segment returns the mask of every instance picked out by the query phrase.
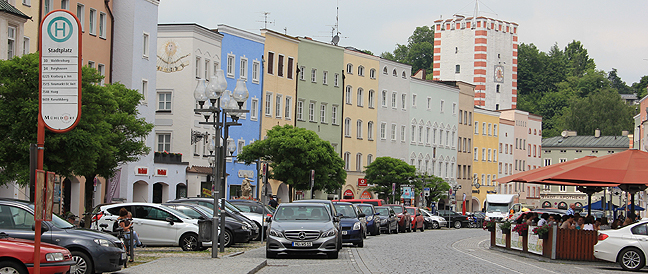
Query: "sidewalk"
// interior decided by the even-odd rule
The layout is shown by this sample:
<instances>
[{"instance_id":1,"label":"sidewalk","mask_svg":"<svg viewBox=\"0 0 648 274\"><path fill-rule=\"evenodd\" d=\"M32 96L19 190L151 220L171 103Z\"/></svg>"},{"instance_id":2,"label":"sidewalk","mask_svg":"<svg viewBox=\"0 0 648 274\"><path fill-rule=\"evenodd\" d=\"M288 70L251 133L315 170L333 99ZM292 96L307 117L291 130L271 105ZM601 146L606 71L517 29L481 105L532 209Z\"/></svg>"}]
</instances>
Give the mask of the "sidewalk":
<instances>
[{"instance_id":1,"label":"sidewalk","mask_svg":"<svg viewBox=\"0 0 648 274\"><path fill-rule=\"evenodd\" d=\"M144 264L124 269L115 273L124 274L158 274L162 273L167 274L202 273L225 274L251 274L255 273L264 267L267 263L265 256L265 249L262 247L247 251L245 253L233 256L214 258L169 257L160 259Z\"/></svg>"}]
</instances>

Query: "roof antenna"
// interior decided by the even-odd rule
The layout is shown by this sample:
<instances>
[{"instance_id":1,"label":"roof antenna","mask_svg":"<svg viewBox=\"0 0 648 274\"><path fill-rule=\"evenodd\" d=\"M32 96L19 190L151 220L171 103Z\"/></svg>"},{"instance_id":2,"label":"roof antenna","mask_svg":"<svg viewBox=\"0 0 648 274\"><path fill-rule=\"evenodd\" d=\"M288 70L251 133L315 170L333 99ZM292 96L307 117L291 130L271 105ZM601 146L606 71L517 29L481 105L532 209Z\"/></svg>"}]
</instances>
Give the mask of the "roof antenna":
<instances>
[{"instance_id":1,"label":"roof antenna","mask_svg":"<svg viewBox=\"0 0 648 274\"><path fill-rule=\"evenodd\" d=\"M268 21L268 15L271 13L269 12L263 12L264 16L264 20L262 21L256 21L259 22L263 22L264 24L264 29L267 29L267 25L270 24L274 25L274 20L272 21Z\"/></svg>"},{"instance_id":2,"label":"roof antenna","mask_svg":"<svg viewBox=\"0 0 648 274\"><path fill-rule=\"evenodd\" d=\"M335 25L332 30L332 40L331 42L332 44L337 46L339 42L340 38L339 25L339 0L337 1L336 12L336 21Z\"/></svg>"}]
</instances>

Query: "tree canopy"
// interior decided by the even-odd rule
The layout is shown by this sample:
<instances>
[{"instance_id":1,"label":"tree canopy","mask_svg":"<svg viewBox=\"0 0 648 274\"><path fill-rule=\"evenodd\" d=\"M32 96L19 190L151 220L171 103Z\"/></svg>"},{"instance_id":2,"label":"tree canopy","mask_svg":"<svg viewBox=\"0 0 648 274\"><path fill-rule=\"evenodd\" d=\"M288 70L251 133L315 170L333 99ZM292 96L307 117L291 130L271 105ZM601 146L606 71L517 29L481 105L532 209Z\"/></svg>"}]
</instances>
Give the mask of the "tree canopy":
<instances>
[{"instance_id":1,"label":"tree canopy","mask_svg":"<svg viewBox=\"0 0 648 274\"><path fill-rule=\"evenodd\" d=\"M416 177L416 168L399 159L388 157L377 157L371 164L366 167L365 174L365 179L367 179L367 183L374 186L367 189L378 194L379 198L387 200L393 197L396 199L400 199L401 193L401 185L409 185L411 180ZM420 190L420 181L413 181L415 188ZM392 192L392 184L395 183L396 187L394 192Z\"/></svg>"},{"instance_id":2,"label":"tree canopy","mask_svg":"<svg viewBox=\"0 0 648 274\"><path fill-rule=\"evenodd\" d=\"M403 63L408 64L412 66L412 73L416 73L419 69L426 69L431 80L433 67L434 47L434 31L431 27L425 26L417 27L409 38L407 45L396 44L396 48L394 49L393 53L387 52L382 53L380 56L386 59Z\"/></svg>"},{"instance_id":3,"label":"tree canopy","mask_svg":"<svg viewBox=\"0 0 648 274\"><path fill-rule=\"evenodd\" d=\"M294 127L290 125L276 126L267 132L267 138L255 142L244 147L241 153L237 154L237 159L249 165L258 159L269 162L268 178L279 180L298 190L310 190L310 176L311 170L315 170L314 190L321 190L331 193L340 189L345 182L347 175L344 169L344 162L329 143L323 140L314 132L307 129Z\"/></svg>"}]
</instances>

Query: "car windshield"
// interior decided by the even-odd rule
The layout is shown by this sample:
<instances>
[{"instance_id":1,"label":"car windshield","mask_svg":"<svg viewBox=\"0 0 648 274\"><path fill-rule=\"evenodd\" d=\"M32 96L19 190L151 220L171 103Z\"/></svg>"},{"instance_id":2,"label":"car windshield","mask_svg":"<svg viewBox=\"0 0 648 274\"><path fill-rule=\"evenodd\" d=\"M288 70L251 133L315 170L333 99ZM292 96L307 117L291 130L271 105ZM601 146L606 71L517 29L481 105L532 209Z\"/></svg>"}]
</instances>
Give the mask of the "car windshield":
<instances>
[{"instance_id":1,"label":"car windshield","mask_svg":"<svg viewBox=\"0 0 648 274\"><path fill-rule=\"evenodd\" d=\"M74 228L74 225L73 225L54 214L52 216L52 220L49 222L53 225L58 228L63 229Z\"/></svg>"},{"instance_id":2,"label":"car windshield","mask_svg":"<svg viewBox=\"0 0 648 274\"><path fill-rule=\"evenodd\" d=\"M487 211L490 212L508 212L509 208L508 204L500 204L494 203L490 203L488 204L487 205Z\"/></svg>"},{"instance_id":3,"label":"car windshield","mask_svg":"<svg viewBox=\"0 0 648 274\"><path fill-rule=\"evenodd\" d=\"M403 208L400 206L390 206L396 213L397 214L403 213Z\"/></svg>"},{"instance_id":4,"label":"car windshield","mask_svg":"<svg viewBox=\"0 0 648 274\"><path fill-rule=\"evenodd\" d=\"M367 216L374 215L374 214L373 210L371 206L358 206L358 207L361 211L363 213Z\"/></svg>"},{"instance_id":5,"label":"car windshield","mask_svg":"<svg viewBox=\"0 0 648 274\"><path fill-rule=\"evenodd\" d=\"M343 215L342 218L357 218L356 211L353 205L347 204L335 204L334 206L338 214L342 214Z\"/></svg>"},{"instance_id":6,"label":"car windshield","mask_svg":"<svg viewBox=\"0 0 648 274\"><path fill-rule=\"evenodd\" d=\"M289 206L281 206L278 208L274 217L275 220L284 221L328 221L330 218L328 213L324 206L311 206L309 205L305 206L291 205Z\"/></svg>"},{"instance_id":7,"label":"car windshield","mask_svg":"<svg viewBox=\"0 0 648 274\"><path fill-rule=\"evenodd\" d=\"M241 210L232 204L227 201L225 201L225 205L226 209L230 209L229 210L237 213L241 213Z\"/></svg>"},{"instance_id":8,"label":"car windshield","mask_svg":"<svg viewBox=\"0 0 648 274\"><path fill-rule=\"evenodd\" d=\"M432 214L426 210L422 209L419 209L419 211L420 211L422 215L430 217L432 216Z\"/></svg>"},{"instance_id":9,"label":"car windshield","mask_svg":"<svg viewBox=\"0 0 648 274\"><path fill-rule=\"evenodd\" d=\"M415 215L416 209L414 208L406 208L406 209L408 213L408 214L413 215Z\"/></svg>"},{"instance_id":10,"label":"car windshield","mask_svg":"<svg viewBox=\"0 0 648 274\"><path fill-rule=\"evenodd\" d=\"M390 215L389 212L388 208L376 208L376 211L382 216L388 216Z\"/></svg>"},{"instance_id":11,"label":"car windshield","mask_svg":"<svg viewBox=\"0 0 648 274\"><path fill-rule=\"evenodd\" d=\"M208 216L213 216L213 209L200 205L195 207L196 209L197 210L203 213Z\"/></svg>"},{"instance_id":12,"label":"car windshield","mask_svg":"<svg viewBox=\"0 0 648 274\"><path fill-rule=\"evenodd\" d=\"M193 219L191 218L185 214L175 209L169 207L163 206L166 210L172 213L178 217L178 218L185 219Z\"/></svg>"}]
</instances>

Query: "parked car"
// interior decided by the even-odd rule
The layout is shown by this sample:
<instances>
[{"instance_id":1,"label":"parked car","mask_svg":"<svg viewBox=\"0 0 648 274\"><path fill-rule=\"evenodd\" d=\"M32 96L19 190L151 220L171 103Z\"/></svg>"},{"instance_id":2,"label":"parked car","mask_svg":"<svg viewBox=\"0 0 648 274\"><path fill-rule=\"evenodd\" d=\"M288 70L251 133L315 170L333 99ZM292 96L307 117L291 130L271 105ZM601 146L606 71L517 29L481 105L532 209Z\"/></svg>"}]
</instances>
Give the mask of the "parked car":
<instances>
[{"instance_id":1,"label":"parked car","mask_svg":"<svg viewBox=\"0 0 648 274\"><path fill-rule=\"evenodd\" d=\"M254 219L249 218L249 216L240 211L238 208L227 201L225 201L225 211L226 215L239 221L248 223L252 228L253 239L260 240L261 235L260 230L260 225L262 216L256 214L258 218ZM205 206L209 208L214 208L213 201L214 203L214 199L212 198L192 197L194 198L182 198L168 201L167 203L180 203L197 204ZM220 208L220 199L219 204L218 208Z\"/></svg>"},{"instance_id":2,"label":"parked car","mask_svg":"<svg viewBox=\"0 0 648 274\"><path fill-rule=\"evenodd\" d=\"M408 214L412 217L411 226L413 231L415 231L419 228L422 232L425 228L425 222L424 218L417 207L405 207L408 212Z\"/></svg>"},{"instance_id":3,"label":"parked car","mask_svg":"<svg viewBox=\"0 0 648 274\"><path fill-rule=\"evenodd\" d=\"M264 205L260 202L254 200L238 199L232 199L227 201L234 205L242 212L250 212L260 214L266 216L268 216L268 214L272 215L274 210L269 210L268 206Z\"/></svg>"},{"instance_id":4,"label":"parked car","mask_svg":"<svg viewBox=\"0 0 648 274\"><path fill-rule=\"evenodd\" d=\"M34 258L35 242L30 240L21 239L8 237L6 233L0 232L0 273L12 273L25 274L34 272ZM40 269L41 273L70 273L71 266L75 265L75 261L73 261L70 251L65 248L55 245L41 242L40 247Z\"/></svg>"},{"instance_id":5,"label":"parked car","mask_svg":"<svg viewBox=\"0 0 648 274\"><path fill-rule=\"evenodd\" d=\"M378 206L374 208L378 215L376 216L380 221L380 227L381 233L385 233L390 234L392 233L397 234L398 232L398 218L396 214L392 208L387 206Z\"/></svg>"},{"instance_id":6,"label":"parked car","mask_svg":"<svg viewBox=\"0 0 648 274\"><path fill-rule=\"evenodd\" d=\"M453 227L457 229L459 229L463 227L468 227L469 221L468 217L459 213L455 212L451 210L437 210L437 215L442 217L446 219L448 221L448 225Z\"/></svg>"},{"instance_id":7,"label":"parked car","mask_svg":"<svg viewBox=\"0 0 648 274\"><path fill-rule=\"evenodd\" d=\"M364 236L365 232L360 218L366 217L364 213L358 213L357 208L353 204L345 202L333 202L334 206L337 212L342 215L340 218L341 231L343 243L350 243L358 247L364 247Z\"/></svg>"},{"instance_id":8,"label":"parked car","mask_svg":"<svg viewBox=\"0 0 648 274\"><path fill-rule=\"evenodd\" d=\"M340 218L342 215L337 212L335 207L333 206L333 202L329 200L309 199L311 200L298 200L291 202L294 203L313 203L324 204L324 205L328 210L329 215L333 217L333 222L336 227L337 230L340 231L342 230L340 222ZM342 237L341 234L338 238L339 242L338 247L340 250L342 247Z\"/></svg>"},{"instance_id":9,"label":"parked car","mask_svg":"<svg viewBox=\"0 0 648 274\"><path fill-rule=\"evenodd\" d=\"M388 206L394 210L397 215L398 218L399 232L410 232L412 231L411 226L411 217L403 205L393 204L389 204L385 205Z\"/></svg>"},{"instance_id":10,"label":"parked car","mask_svg":"<svg viewBox=\"0 0 648 274\"><path fill-rule=\"evenodd\" d=\"M598 238L598 242L594 247L594 257L601 260L618 263L624 270L640 271L646 264L646 254L648 254L648 223L646 220L641 222L629 225L616 230L604 230L599 232Z\"/></svg>"},{"instance_id":11,"label":"parked car","mask_svg":"<svg viewBox=\"0 0 648 274\"><path fill-rule=\"evenodd\" d=\"M71 268L76 270L74 274L91 274L105 272L113 272L121 270L127 258L123 242L117 238L109 234L97 231L77 228L54 214L51 221L42 221L42 228L45 232L41 236L41 241L45 243L54 244L68 249L75 264ZM30 240L34 240L35 234L33 230L34 221L33 204L27 201L0 199L0 230L10 237Z\"/></svg>"},{"instance_id":12,"label":"parked car","mask_svg":"<svg viewBox=\"0 0 648 274\"><path fill-rule=\"evenodd\" d=\"M119 216L119 212L123 207L132 213L134 228L138 235L140 241L148 246L179 246L185 251L195 251L204 249L204 247L211 245L211 242L202 243L198 241L198 219L193 219L182 213L174 209L160 204L148 203L134 203L125 203L101 205L96 208L93 212L98 212L95 218L99 220L92 225L108 224L110 228Z\"/></svg>"},{"instance_id":13,"label":"parked car","mask_svg":"<svg viewBox=\"0 0 648 274\"><path fill-rule=\"evenodd\" d=\"M473 222L473 227L478 228L482 228L484 222L486 218L486 214L480 211L476 211L471 213L471 217L474 219Z\"/></svg>"},{"instance_id":14,"label":"parked car","mask_svg":"<svg viewBox=\"0 0 648 274\"><path fill-rule=\"evenodd\" d=\"M335 200L333 201L348 202L356 204L371 204L375 206L381 206L385 204L385 202L381 199L343 199L339 200Z\"/></svg>"},{"instance_id":15,"label":"parked car","mask_svg":"<svg viewBox=\"0 0 648 274\"><path fill-rule=\"evenodd\" d=\"M368 203L366 204L355 204L355 205L361 212L365 214L366 228L368 233L373 236L381 234L380 233L380 225L378 221L376 212L373 205Z\"/></svg>"},{"instance_id":16,"label":"parked car","mask_svg":"<svg viewBox=\"0 0 648 274\"><path fill-rule=\"evenodd\" d=\"M441 229L439 228L444 227L448 224L445 218L435 215L425 209L421 208L419 209L423 216L425 221L426 228Z\"/></svg>"},{"instance_id":17,"label":"parked car","mask_svg":"<svg viewBox=\"0 0 648 274\"><path fill-rule=\"evenodd\" d=\"M225 216L225 225L224 246L228 247L235 243L246 243L250 241L252 237L251 227L249 224L240 222L230 217ZM211 220L213 217L213 210L207 207L195 204L165 203L164 205L177 210L192 218L196 219Z\"/></svg>"},{"instance_id":18,"label":"parked car","mask_svg":"<svg viewBox=\"0 0 648 274\"><path fill-rule=\"evenodd\" d=\"M325 253L330 259L337 259L341 243L341 234L333 220L339 217L334 217L329 214L330 210L322 203L281 203L272 218L268 218L270 222L269 235L266 245L266 258L274 258L280 253Z\"/></svg>"}]
</instances>

